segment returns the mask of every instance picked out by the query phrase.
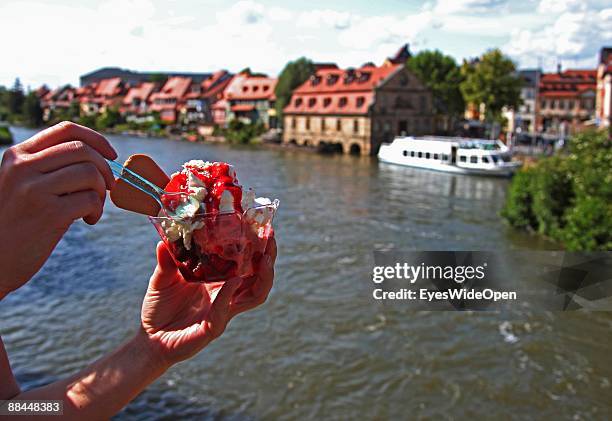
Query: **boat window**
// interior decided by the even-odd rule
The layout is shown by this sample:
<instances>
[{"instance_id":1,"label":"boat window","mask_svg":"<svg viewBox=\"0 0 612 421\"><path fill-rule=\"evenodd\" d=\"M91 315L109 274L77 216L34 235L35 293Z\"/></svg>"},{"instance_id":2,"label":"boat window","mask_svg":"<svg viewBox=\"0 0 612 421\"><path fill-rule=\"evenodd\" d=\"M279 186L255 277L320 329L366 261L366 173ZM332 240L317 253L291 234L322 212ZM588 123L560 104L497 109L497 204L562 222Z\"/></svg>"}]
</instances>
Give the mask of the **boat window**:
<instances>
[{"instance_id":1,"label":"boat window","mask_svg":"<svg viewBox=\"0 0 612 421\"><path fill-rule=\"evenodd\" d=\"M488 164L489 162L489 160L487 156L482 156L482 162Z\"/></svg>"},{"instance_id":2,"label":"boat window","mask_svg":"<svg viewBox=\"0 0 612 421\"><path fill-rule=\"evenodd\" d=\"M470 163L474 163L474 164L478 162L478 157L476 156L470 156Z\"/></svg>"},{"instance_id":3,"label":"boat window","mask_svg":"<svg viewBox=\"0 0 612 421\"><path fill-rule=\"evenodd\" d=\"M442 154L442 160L447 161L448 161L449 157L447 154Z\"/></svg>"},{"instance_id":4,"label":"boat window","mask_svg":"<svg viewBox=\"0 0 612 421\"><path fill-rule=\"evenodd\" d=\"M467 156L460 156L459 159L460 157L460 162L467 162L466 157Z\"/></svg>"},{"instance_id":5,"label":"boat window","mask_svg":"<svg viewBox=\"0 0 612 421\"><path fill-rule=\"evenodd\" d=\"M434 153L433 158L433 159L437 160L439 159L439 155L436 153Z\"/></svg>"},{"instance_id":6,"label":"boat window","mask_svg":"<svg viewBox=\"0 0 612 421\"><path fill-rule=\"evenodd\" d=\"M403 152L403 156L408 156L408 151L404 150Z\"/></svg>"},{"instance_id":7,"label":"boat window","mask_svg":"<svg viewBox=\"0 0 612 421\"><path fill-rule=\"evenodd\" d=\"M427 159L430 159L430 154L428 151L425 155L426 160Z\"/></svg>"},{"instance_id":8,"label":"boat window","mask_svg":"<svg viewBox=\"0 0 612 421\"><path fill-rule=\"evenodd\" d=\"M418 158L422 158L422 152L418 152Z\"/></svg>"},{"instance_id":9,"label":"boat window","mask_svg":"<svg viewBox=\"0 0 612 421\"><path fill-rule=\"evenodd\" d=\"M509 162L511 161L511 157L508 155L501 155L502 160L505 162Z\"/></svg>"},{"instance_id":10,"label":"boat window","mask_svg":"<svg viewBox=\"0 0 612 421\"><path fill-rule=\"evenodd\" d=\"M411 151L410 155L412 156L410 157L415 157L415 152L413 151Z\"/></svg>"},{"instance_id":11,"label":"boat window","mask_svg":"<svg viewBox=\"0 0 612 421\"><path fill-rule=\"evenodd\" d=\"M497 155L491 155L491 157L494 163L497 163L498 162L498 158Z\"/></svg>"}]
</instances>

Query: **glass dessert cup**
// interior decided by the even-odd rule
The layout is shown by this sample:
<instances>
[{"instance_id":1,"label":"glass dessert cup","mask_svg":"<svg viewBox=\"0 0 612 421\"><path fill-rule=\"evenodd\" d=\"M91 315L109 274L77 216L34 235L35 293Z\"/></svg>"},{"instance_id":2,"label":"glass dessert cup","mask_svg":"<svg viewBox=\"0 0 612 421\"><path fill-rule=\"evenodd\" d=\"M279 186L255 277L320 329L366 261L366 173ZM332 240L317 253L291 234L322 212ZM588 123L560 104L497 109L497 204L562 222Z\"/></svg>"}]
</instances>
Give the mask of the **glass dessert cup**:
<instances>
[{"instance_id":1,"label":"glass dessert cup","mask_svg":"<svg viewBox=\"0 0 612 421\"><path fill-rule=\"evenodd\" d=\"M149 217L164 242L170 251L184 279L189 282L215 282L222 281L235 277L247 277L254 274L257 263L265 251L269 237L272 233L272 221L280 202L276 200L269 204L252 207L241 214L239 212L196 215L192 217L179 220L167 217Z\"/></svg>"}]
</instances>

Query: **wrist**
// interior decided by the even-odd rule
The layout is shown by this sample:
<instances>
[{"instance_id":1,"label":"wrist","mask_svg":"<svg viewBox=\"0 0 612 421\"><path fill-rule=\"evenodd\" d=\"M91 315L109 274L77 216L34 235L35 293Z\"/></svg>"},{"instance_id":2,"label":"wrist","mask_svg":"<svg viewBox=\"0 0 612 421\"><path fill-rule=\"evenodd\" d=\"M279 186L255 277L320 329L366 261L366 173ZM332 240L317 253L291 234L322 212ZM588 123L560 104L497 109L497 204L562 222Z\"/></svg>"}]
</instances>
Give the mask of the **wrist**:
<instances>
[{"instance_id":1,"label":"wrist","mask_svg":"<svg viewBox=\"0 0 612 421\"><path fill-rule=\"evenodd\" d=\"M161 375L170 368L172 364L166 359L161 351L160 347L141 327L139 330L133 338L132 337L131 343L137 353L145 358L147 365L153 370L157 377Z\"/></svg>"}]
</instances>

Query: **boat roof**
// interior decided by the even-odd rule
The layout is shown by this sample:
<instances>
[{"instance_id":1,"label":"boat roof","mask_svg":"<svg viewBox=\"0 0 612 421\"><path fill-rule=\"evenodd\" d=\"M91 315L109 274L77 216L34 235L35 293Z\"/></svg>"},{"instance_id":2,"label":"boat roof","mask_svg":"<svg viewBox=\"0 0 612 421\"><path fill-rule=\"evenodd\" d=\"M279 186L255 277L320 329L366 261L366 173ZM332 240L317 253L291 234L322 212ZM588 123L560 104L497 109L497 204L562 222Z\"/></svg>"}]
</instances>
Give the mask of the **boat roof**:
<instances>
[{"instance_id":1,"label":"boat roof","mask_svg":"<svg viewBox=\"0 0 612 421\"><path fill-rule=\"evenodd\" d=\"M459 148L468 149L489 149L492 147L501 147L500 142L496 140L474 138L456 137L434 136L424 136L420 137L414 136L406 136L402 137L398 137L394 140L406 140L435 141L453 143L458 143Z\"/></svg>"}]
</instances>

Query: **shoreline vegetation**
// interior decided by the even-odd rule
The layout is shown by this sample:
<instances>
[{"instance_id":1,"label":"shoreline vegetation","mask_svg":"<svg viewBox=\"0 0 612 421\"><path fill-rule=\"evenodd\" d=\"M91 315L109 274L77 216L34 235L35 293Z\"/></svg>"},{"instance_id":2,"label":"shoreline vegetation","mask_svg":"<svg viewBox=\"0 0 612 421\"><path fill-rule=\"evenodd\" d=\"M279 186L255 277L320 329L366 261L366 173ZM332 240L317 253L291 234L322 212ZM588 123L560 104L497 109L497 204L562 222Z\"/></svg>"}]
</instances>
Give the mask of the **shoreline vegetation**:
<instances>
[{"instance_id":1,"label":"shoreline vegetation","mask_svg":"<svg viewBox=\"0 0 612 421\"><path fill-rule=\"evenodd\" d=\"M570 251L599 251L612 250L612 160L612 144L607 130L594 130L581 133L571 138L569 144L569 150L543 159L518 171L512 179L509 189L506 203L501 213L502 217L514 228L535 233L558 242Z\"/></svg>"},{"instance_id":2,"label":"shoreline vegetation","mask_svg":"<svg viewBox=\"0 0 612 421\"><path fill-rule=\"evenodd\" d=\"M8 126L0 125L0 145L10 145L13 143L13 139L12 134Z\"/></svg>"}]
</instances>

